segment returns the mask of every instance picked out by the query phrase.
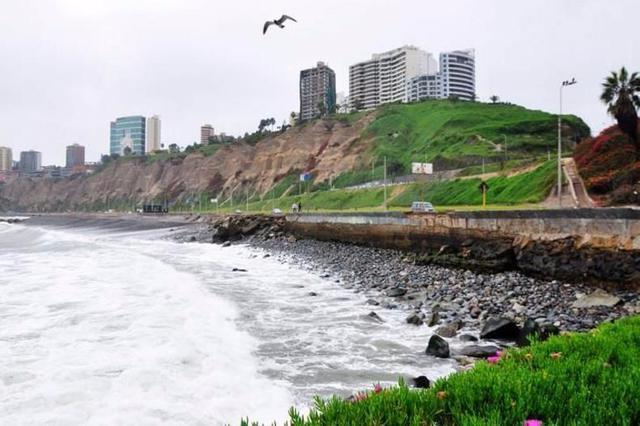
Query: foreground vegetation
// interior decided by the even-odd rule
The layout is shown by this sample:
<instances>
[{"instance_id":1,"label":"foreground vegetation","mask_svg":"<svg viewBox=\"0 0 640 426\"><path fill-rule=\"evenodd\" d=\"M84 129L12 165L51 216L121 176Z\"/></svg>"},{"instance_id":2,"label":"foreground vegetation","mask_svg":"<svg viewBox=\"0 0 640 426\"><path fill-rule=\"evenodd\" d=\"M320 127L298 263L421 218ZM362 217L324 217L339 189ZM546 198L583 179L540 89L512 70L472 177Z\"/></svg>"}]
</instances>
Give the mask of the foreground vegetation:
<instances>
[{"instance_id":1,"label":"foreground vegetation","mask_svg":"<svg viewBox=\"0 0 640 426\"><path fill-rule=\"evenodd\" d=\"M522 425L525 420L536 419L548 425L640 425L640 317L637 316L602 325L588 333L578 333L553 337L547 342L536 342L527 348L507 350L494 365L482 360L469 372L458 373L437 381L432 388L425 390L412 390L403 384L390 389L369 391L358 395L357 402L349 402L336 398L324 401L317 398L315 408L307 415L301 415L293 409L289 412L291 425L475 425Z\"/></svg>"}]
</instances>

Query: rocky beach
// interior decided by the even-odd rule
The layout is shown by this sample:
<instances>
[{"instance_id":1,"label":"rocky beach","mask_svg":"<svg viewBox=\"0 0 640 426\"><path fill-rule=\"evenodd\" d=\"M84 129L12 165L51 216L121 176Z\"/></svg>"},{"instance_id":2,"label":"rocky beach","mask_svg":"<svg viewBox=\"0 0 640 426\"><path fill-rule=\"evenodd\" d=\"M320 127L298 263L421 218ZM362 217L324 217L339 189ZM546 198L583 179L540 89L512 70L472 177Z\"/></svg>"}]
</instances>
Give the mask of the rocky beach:
<instances>
[{"instance_id":1,"label":"rocky beach","mask_svg":"<svg viewBox=\"0 0 640 426\"><path fill-rule=\"evenodd\" d=\"M299 239L285 231L283 218L274 220L232 219L227 218L209 223L201 223L177 233L175 237L183 241L225 244L246 244L256 250L256 256L276 256L280 261L294 264L324 278L334 280L355 293L367 294L371 318L378 319L382 310L398 310L406 313L407 327L425 327L425 336L432 335L426 353L443 357L454 356L466 363L466 356L485 358L493 353L499 346L514 344L525 345L534 332L542 338L565 331L579 331L588 330L603 322L640 312L640 299L635 291L619 289L606 291L591 285L533 278L516 271L489 273L424 264L420 254L334 242Z\"/></svg>"}]
</instances>

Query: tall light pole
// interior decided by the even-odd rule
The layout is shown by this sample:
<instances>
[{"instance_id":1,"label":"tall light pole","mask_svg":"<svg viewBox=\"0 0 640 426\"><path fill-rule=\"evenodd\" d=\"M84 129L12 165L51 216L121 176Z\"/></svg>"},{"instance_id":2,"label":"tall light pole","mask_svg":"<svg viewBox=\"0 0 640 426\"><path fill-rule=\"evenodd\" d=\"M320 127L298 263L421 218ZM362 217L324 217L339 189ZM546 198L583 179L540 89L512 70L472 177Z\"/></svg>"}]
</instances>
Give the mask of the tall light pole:
<instances>
[{"instance_id":1,"label":"tall light pole","mask_svg":"<svg viewBox=\"0 0 640 426\"><path fill-rule=\"evenodd\" d=\"M562 206L562 177L561 154L562 144L561 139L562 133L561 129L562 111L562 91L564 87L573 85L578 82L573 77L570 81L568 80L563 81L560 87L560 97L559 95L560 100L558 120L558 131L557 164L557 177L558 181L557 186L558 203L558 207L561 208Z\"/></svg>"}]
</instances>

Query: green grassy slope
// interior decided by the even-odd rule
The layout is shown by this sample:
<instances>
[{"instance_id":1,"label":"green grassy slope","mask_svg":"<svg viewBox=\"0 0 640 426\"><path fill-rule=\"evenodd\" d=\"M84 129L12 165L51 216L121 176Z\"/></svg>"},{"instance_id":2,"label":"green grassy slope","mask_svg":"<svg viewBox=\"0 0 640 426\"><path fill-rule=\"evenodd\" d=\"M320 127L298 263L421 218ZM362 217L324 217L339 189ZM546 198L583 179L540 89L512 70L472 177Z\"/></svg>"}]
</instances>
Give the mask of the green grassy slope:
<instances>
[{"instance_id":1,"label":"green grassy slope","mask_svg":"<svg viewBox=\"0 0 640 426\"><path fill-rule=\"evenodd\" d=\"M496 145L503 145L506 137L509 158L530 157L544 153L555 146L557 127L557 116L546 112L530 110L516 105L438 100L432 100L413 104L394 104L381 107L375 120L366 130L375 137L374 155L378 157L387 156L388 162L401 165L406 171L412 161L446 161L459 160L465 157L483 157L488 160L504 158L504 153ZM565 124L565 137L584 137L590 134L588 126L580 119L574 116L565 116L563 120Z\"/></svg>"},{"instance_id":2,"label":"green grassy slope","mask_svg":"<svg viewBox=\"0 0 640 426\"><path fill-rule=\"evenodd\" d=\"M290 410L291 425L431 425L522 425L527 418L541 420L546 425L640 425L640 369L637 361L640 356L640 317L636 316L605 324L590 332L553 337L548 342L536 343L527 348L508 350L495 365L481 361L470 371L456 374L436 382L431 389L413 391L402 385L393 389L362 393L359 402L347 402L337 398L327 401L317 400L315 409L305 418Z\"/></svg>"}]
</instances>

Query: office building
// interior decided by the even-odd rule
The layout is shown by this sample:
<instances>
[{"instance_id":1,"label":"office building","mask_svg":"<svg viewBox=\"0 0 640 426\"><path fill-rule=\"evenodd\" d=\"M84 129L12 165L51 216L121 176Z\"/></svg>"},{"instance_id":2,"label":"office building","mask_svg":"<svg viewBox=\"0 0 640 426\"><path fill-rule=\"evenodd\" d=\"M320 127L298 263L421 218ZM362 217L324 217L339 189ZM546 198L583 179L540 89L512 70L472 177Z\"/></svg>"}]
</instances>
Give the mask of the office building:
<instances>
[{"instance_id":1,"label":"office building","mask_svg":"<svg viewBox=\"0 0 640 426\"><path fill-rule=\"evenodd\" d=\"M123 155L129 151L133 154L141 155L145 153L146 133L146 121L144 116L128 116L126 117L120 117L111 123L110 130L110 154Z\"/></svg>"},{"instance_id":2,"label":"office building","mask_svg":"<svg viewBox=\"0 0 640 426\"><path fill-rule=\"evenodd\" d=\"M369 109L374 108L381 104L393 102L407 102L407 83L413 78L420 75L437 73L437 63L431 54L413 46L404 46L393 50L372 55L372 59L355 64L350 67L349 80L349 97L351 109Z\"/></svg>"},{"instance_id":3,"label":"office building","mask_svg":"<svg viewBox=\"0 0 640 426\"><path fill-rule=\"evenodd\" d=\"M304 121L315 118L321 115L321 112L328 113L334 112L336 103L336 85L335 72L322 62L318 62L316 67L300 71L299 93L300 99L300 107L299 120Z\"/></svg>"},{"instance_id":4,"label":"office building","mask_svg":"<svg viewBox=\"0 0 640 426\"><path fill-rule=\"evenodd\" d=\"M146 119L146 140L145 144L146 152L150 153L161 150L161 121L159 115L155 115Z\"/></svg>"},{"instance_id":5,"label":"office building","mask_svg":"<svg viewBox=\"0 0 640 426\"><path fill-rule=\"evenodd\" d=\"M42 157L40 152L31 150L29 151L24 151L20 153L19 171L22 173L29 174L36 173L42 171Z\"/></svg>"},{"instance_id":6,"label":"office building","mask_svg":"<svg viewBox=\"0 0 640 426\"><path fill-rule=\"evenodd\" d=\"M77 144L73 144L66 147L66 168L73 168L77 166L83 166L85 163L85 147L81 145Z\"/></svg>"},{"instance_id":7,"label":"office building","mask_svg":"<svg viewBox=\"0 0 640 426\"><path fill-rule=\"evenodd\" d=\"M206 145L210 143L214 140L215 136L215 132L214 129L211 124L205 124L201 126L200 131L200 142L202 145Z\"/></svg>"},{"instance_id":8,"label":"office building","mask_svg":"<svg viewBox=\"0 0 640 426\"><path fill-rule=\"evenodd\" d=\"M455 97L462 100L472 101L475 100L475 52L472 48L468 50L461 50L443 53L440 54L440 73L442 98Z\"/></svg>"},{"instance_id":9,"label":"office building","mask_svg":"<svg viewBox=\"0 0 640 426\"><path fill-rule=\"evenodd\" d=\"M0 147L0 172L8 172L12 170L13 165L13 161L12 152L11 148L5 147Z\"/></svg>"}]
</instances>

